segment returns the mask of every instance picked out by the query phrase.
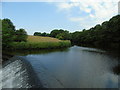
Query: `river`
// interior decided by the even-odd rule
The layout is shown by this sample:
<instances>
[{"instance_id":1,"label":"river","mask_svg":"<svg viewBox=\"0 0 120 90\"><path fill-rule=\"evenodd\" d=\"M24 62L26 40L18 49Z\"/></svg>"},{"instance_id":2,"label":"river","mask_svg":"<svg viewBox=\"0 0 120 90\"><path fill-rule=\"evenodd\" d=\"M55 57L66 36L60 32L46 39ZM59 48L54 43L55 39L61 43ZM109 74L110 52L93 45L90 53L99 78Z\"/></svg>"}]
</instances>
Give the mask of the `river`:
<instances>
[{"instance_id":1,"label":"river","mask_svg":"<svg viewBox=\"0 0 120 90\"><path fill-rule=\"evenodd\" d=\"M31 52L27 53L25 52L21 54L20 53L16 53L16 55L6 62L2 69L1 69L3 73L2 78L0 75L0 79L2 79L2 82L0 82L1 88L20 88L22 87L27 88L36 87L55 88L118 88L119 84L118 80L119 76L115 71L117 71L114 69L118 66L118 62L120 59L120 57L115 54L115 55L103 50L92 48L74 46L67 49L46 51L35 52Z\"/></svg>"}]
</instances>

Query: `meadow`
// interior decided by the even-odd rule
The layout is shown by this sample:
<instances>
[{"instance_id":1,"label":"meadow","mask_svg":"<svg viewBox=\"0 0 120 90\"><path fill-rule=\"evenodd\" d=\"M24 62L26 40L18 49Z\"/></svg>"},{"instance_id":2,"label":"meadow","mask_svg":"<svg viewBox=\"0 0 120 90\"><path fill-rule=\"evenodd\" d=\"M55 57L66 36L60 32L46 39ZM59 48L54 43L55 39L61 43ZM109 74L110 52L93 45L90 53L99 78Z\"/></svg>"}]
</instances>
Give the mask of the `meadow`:
<instances>
[{"instance_id":1,"label":"meadow","mask_svg":"<svg viewBox=\"0 0 120 90\"><path fill-rule=\"evenodd\" d=\"M28 42L58 42L62 40L60 40L55 38L49 37L36 36L29 35L27 39Z\"/></svg>"},{"instance_id":2,"label":"meadow","mask_svg":"<svg viewBox=\"0 0 120 90\"><path fill-rule=\"evenodd\" d=\"M27 41L28 42L13 42L12 44L12 48L16 50L21 50L25 49L23 50L34 49L54 49L67 47L71 46L71 42L68 40L59 40L55 38L48 37L34 36L28 36Z\"/></svg>"}]
</instances>

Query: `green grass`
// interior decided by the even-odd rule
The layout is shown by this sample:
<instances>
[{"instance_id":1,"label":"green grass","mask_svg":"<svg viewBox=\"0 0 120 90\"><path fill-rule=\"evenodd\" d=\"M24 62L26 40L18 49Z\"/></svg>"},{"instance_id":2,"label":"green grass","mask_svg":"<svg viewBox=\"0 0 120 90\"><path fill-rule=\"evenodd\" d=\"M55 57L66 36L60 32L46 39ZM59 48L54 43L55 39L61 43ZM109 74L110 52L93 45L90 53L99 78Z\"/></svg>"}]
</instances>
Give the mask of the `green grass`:
<instances>
[{"instance_id":1,"label":"green grass","mask_svg":"<svg viewBox=\"0 0 120 90\"><path fill-rule=\"evenodd\" d=\"M58 48L69 47L71 45L70 41L62 41L58 42L41 42L37 43L29 42L14 42L12 45L14 49L51 49L55 48L53 49Z\"/></svg>"},{"instance_id":2,"label":"green grass","mask_svg":"<svg viewBox=\"0 0 120 90\"><path fill-rule=\"evenodd\" d=\"M16 42L12 43L12 48L16 50L21 50L25 49L23 50L36 49L54 49L67 47L71 46L71 42L68 40L59 40L55 38L47 37L32 36L29 36L27 42ZM36 39L37 37L37 41Z\"/></svg>"}]
</instances>

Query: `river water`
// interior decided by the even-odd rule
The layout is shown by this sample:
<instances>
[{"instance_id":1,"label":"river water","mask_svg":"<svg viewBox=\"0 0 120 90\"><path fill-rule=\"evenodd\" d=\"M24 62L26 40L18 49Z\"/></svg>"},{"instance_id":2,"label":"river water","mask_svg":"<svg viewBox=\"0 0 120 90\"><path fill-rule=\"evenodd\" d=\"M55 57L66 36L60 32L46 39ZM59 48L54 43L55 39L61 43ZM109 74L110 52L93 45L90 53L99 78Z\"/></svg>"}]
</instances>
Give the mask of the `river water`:
<instances>
[{"instance_id":1,"label":"river water","mask_svg":"<svg viewBox=\"0 0 120 90\"><path fill-rule=\"evenodd\" d=\"M37 87L41 85L46 88L118 88L119 84L118 79L119 79L119 75L115 72L117 70L113 70L118 66L118 61L120 60L119 56L107 52L99 49L90 48L74 46L67 49L62 50L50 51L30 52L29 53L15 54L18 56L12 57L15 59L10 61L12 62L7 63L2 69L3 72L2 83L0 87L5 88L18 88L22 87L27 88L31 88L32 86Z\"/></svg>"}]
</instances>

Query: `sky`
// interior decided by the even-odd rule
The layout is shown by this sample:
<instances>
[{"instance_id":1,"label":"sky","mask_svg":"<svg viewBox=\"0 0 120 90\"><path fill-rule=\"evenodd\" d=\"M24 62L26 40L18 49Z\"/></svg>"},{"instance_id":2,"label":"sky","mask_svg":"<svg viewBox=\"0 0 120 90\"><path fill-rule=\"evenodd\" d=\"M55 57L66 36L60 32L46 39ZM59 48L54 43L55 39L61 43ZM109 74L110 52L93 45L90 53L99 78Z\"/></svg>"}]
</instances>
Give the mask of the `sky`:
<instances>
[{"instance_id":1,"label":"sky","mask_svg":"<svg viewBox=\"0 0 120 90\"><path fill-rule=\"evenodd\" d=\"M54 0L50 1L50 0L45 1L47 2L37 2L39 1L34 2L28 1L30 2L17 2L11 1L13 2L3 1L2 4L2 19L5 18L7 18L11 20L16 27L16 29L24 28L30 36L34 34L34 32L45 32L49 33L54 29L61 29L68 30L71 32L84 30L82 29L88 29L95 26L96 24L100 24L103 22L108 20L112 17L118 14L118 0L96 0L72 0L68 1L64 0L61 2L57 2ZM1 3L0 5L1 7Z\"/></svg>"}]
</instances>

